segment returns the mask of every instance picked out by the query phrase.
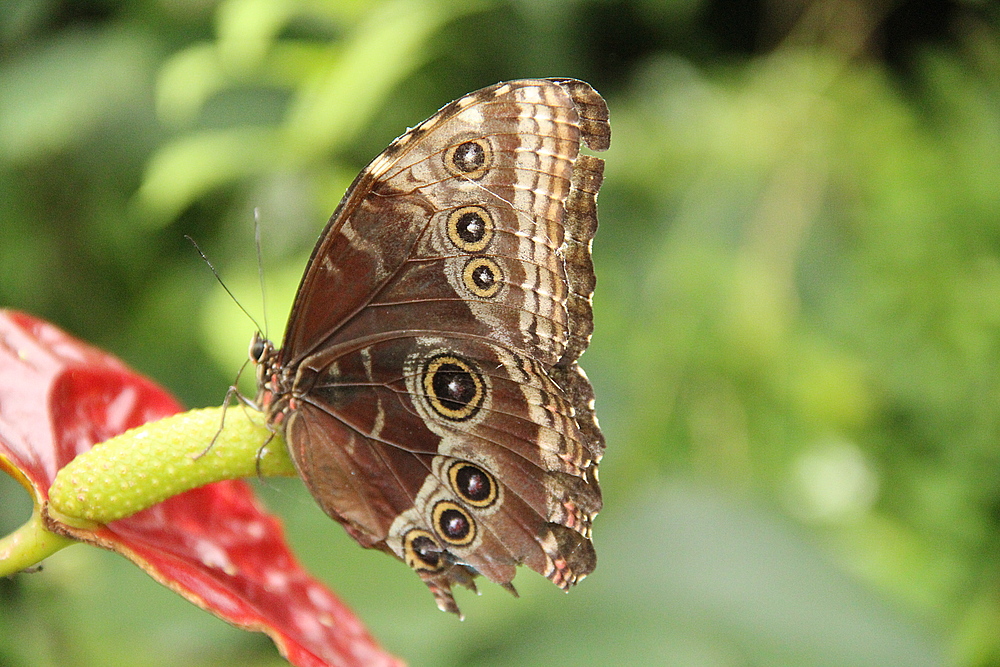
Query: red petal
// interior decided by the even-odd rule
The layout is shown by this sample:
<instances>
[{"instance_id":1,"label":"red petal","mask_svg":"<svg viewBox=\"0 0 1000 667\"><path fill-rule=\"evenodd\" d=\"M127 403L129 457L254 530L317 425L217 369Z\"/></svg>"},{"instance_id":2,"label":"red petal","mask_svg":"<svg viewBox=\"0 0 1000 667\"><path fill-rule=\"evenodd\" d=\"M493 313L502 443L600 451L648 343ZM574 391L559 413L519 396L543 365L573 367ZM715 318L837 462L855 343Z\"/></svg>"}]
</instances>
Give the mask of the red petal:
<instances>
[{"instance_id":1,"label":"red petal","mask_svg":"<svg viewBox=\"0 0 1000 667\"><path fill-rule=\"evenodd\" d=\"M157 580L198 605L237 626L268 633L291 664L307 666L340 665L395 665L402 664L379 648L356 617L320 583L302 569L285 543L280 522L259 507L249 486L238 480L213 484L178 495L143 512L92 531L64 527L75 537L125 555ZM93 445L141 424L180 411L179 403L157 385L129 370L121 361L73 338L49 324L22 313L0 310L0 466L30 486L38 503L43 505L57 470Z\"/></svg>"}]
</instances>

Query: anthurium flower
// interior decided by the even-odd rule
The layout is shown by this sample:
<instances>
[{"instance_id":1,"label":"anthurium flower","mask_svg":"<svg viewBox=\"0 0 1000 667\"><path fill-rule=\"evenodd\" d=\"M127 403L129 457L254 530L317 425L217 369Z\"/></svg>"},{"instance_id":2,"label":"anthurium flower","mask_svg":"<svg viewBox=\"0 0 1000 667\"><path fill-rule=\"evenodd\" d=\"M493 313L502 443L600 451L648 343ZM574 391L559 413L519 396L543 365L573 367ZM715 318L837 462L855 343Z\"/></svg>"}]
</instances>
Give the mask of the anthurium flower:
<instances>
[{"instance_id":1,"label":"anthurium flower","mask_svg":"<svg viewBox=\"0 0 1000 667\"><path fill-rule=\"evenodd\" d=\"M268 634L291 664L312 667L328 665L400 665L399 661L381 650L357 618L329 590L303 570L285 542L280 522L260 506L247 483L233 479L197 486L208 481L257 474L289 474L291 470L282 442L268 433L259 416L240 406L227 410L225 433L219 434L220 410L178 414L181 407L168 393L115 358L73 338L52 325L23 313L0 310L0 468L18 480L32 496L35 512L26 524L0 541L0 575L9 575L31 566L61 547L80 541L114 551L133 561L153 578L204 609L237 626ZM115 435L119 438L93 449Z\"/></svg>"}]
</instances>

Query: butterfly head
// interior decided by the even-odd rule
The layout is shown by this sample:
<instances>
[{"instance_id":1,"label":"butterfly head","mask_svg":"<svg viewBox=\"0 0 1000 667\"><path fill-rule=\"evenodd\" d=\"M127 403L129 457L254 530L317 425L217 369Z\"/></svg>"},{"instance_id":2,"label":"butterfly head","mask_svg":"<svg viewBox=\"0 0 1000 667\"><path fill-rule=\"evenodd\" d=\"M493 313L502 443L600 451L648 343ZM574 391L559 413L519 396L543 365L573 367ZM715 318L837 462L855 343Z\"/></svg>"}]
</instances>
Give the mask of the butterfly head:
<instances>
[{"instance_id":1,"label":"butterfly head","mask_svg":"<svg viewBox=\"0 0 1000 667\"><path fill-rule=\"evenodd\" d=\"M251 362L255 364L258 390L256 400L257 405L266 410L272 401L277 389L278 373L278 366L277 351L271 341L267 339L258 331L254 335L250 343L248 355Z\"/></svg>"}]
</instances>

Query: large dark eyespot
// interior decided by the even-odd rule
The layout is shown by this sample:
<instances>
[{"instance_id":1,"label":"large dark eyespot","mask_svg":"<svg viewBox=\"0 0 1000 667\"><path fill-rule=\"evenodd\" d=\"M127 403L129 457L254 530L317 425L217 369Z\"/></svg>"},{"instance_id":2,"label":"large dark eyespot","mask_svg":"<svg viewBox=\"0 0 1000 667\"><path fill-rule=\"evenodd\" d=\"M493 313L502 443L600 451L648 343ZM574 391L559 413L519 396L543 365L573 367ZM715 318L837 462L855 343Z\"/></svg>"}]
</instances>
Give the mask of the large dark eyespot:
<instances>
[{"instance_id":1,"label":"large dark eyespot","mask_svg":"<svg viewBox=\"0 0 1000 667\"><path fill-rule=\"evenodd\" d=\"M467 262L463 271L463 285L474 295L481 298L491 298L497 295L503 285L504 275L502 270L497 262L490 258L484 257L475 257Z\"/></svg>"},{"instance_id":2,"label":"large dark eyespot","mask_svg":"<svg viewBox=\"0 0 1000 667\"><path fill-rule=\"evenodd\" d=\"M455 356L445 354L436 356L428 362L423 375L423 388L431 406L438 414L450 420L461 421L471 418L481 406L485 397L485 385L481 376L471 363Z\"/></svg>"},{"instance_id":3,"label":"large dark eyespot","mask_svg":"<svg viewBox=\"0 0 1000 667\"><path fill-rule=\"evenodd\" d=\"M489 168L492 156L492 151L488 142L484 139L474 139L454 146L446 151L444 159L446 167L453 175L469 179L480 179Z\"/></svg>"},{"instance_id":4,"label":"large dark eyespot","mask_svg":"<svg viewBox=\"0 0 1000 667\"><path fill-rule=\"evenodd\" d=\"M450 213L447 220L447 229L448 237L456 247L463 251L472 253L481 251L487 247L492 239L494 228L493 220L486 210L477 206L467 206L455 210Z\"/></svg>"},{"instance_id":5,"label":"large dark eyespot","mask_svg":"<svg viewBox=\"0 0 1000 667\"><path fill-rule=\"evenodd\" d=\"M466 462L457 462L450 467L448 472L451 485L454 491L462 500L475 507L488 507L496 501L498 493L498 488L494 479L488 472L477 466Z\"/></svg>"},{"instance_id":6,"label":"large dark eyespot","mask_svg":"<svg viewBox=\"0 0 1000 667\"><path fill-rule=\"evenodd\" d=\"M457 169L466 173L473 172L482 168L485 162L486 152L481 142L470 141L459 145L455 150L451 157L453 166Z\"/></svg>"},{"instance_id":7,"label":"large dark eyespot","mask_svg":"<svg viewBox=\"0 0 1000 667\"><path fill-rule=\"evenodd\" d=\"M445 565L442 548L431 534L426 531L418 529L413 529L408 532L404 538L404 554L406 563L413 569L433 572L441 570Z\"/></svg>"},{"instance_id":8,"label":"large dark eyespot","mask_svg":"<svg viewBox=\"0 0 1000 667\"><path fill-rule=\"evenodd\" d=\"M476 524L468 512L455 503L448 501L440 501L434 506L433 517L434 526L441 538L451 545L460 546L469 545L476 537Z\"/></svg>"}]
</instances>

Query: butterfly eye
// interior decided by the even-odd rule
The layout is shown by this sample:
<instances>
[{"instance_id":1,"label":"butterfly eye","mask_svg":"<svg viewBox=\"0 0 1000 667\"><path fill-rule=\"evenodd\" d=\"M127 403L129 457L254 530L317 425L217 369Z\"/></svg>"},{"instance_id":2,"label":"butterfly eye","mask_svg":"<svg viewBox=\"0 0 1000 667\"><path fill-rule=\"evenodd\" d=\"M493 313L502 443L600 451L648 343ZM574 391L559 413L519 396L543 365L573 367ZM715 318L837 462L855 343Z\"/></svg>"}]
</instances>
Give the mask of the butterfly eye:
<instances>
[{"instance_id":1,"label":"butterfly eye","mask_svg":"<svg viewBox=\"0 0 1000 667\"><path fill-rule=\"evenodd\" d=\"M249 351L249 356L251 361L258 363L263 359L267 345L267 341L261 337L260 333L256 333L250 344Z\"/></svg>"},{"instance_id":2,"label":"butterfly eye","mask_svg":"<svg viewBox=\"0 0 1000 667\"><path fill-rule=\"evenodd\" d=\"M423 376L423 386L424 392L432 408L444 418L455 421L464 421L474 416L485 400L485 386L481 376L469 362L452 355L438 355L429 361Z\"/></svg>"},{"instance_id":3,"label":"butterfly eye","mask_svg":"<svg viewBox=\"0 0 1000 667\"><path fill-rule=\"evenodd\" d=\"M497 500L498 488L494 479L488 472L477 466L466 462L459 462L452 465L448 472L452 488L459 497L470 505L483 508L488 507Z\"/></svg>"},{"instance_id":4,"label":"butterfly eye","mask_svg":"<svg viewBox=\"0 0 1000 667\"><path fill-rule=\"evenodd\" d=\"M469 513L454 502L446 501L440 501L434 506L433 515L433 523L438 533L446 543L457 546L464 546L470 544L476 538L476 525Z\"/></svg>"},{"instance_id":5,"label":"butterfly eye","mask_svg":"<svg viewBox=\"0 0 1000 667\"><path fill-rule=\"evenodd\" d=\"M489 244L492 239L494 228L493 220L486 210L477 206L467 206L455 210L450 213L447 220L447 234L452 243L459 249L465 252L478 252L484 250Z\"/></svg>"},{"instance_id":6,"label":"butterfly eye","mask_svg":"<svg viewBox=\"0 0 1000 667\"><path fill-rule=\"evenodd\" d=\"M484 139L474 139L454 146L446 151L444 159L446 168L454 175L467 179L478 179L485 175L492 159L492 150L488 142Z\"/></svg>"},{"instance_id":7,"label":"butterfly eye","mask_svg":"<svg viewBox=\"0 0 1000 667\"><path fill-rule=\"evenodd\" d=\"M443 550L434 538L429 532L418 529L413 529L407 533L404 539L404 554L406 563L413 569L435 572L441 570L444 566Z\"/></svg>"}]
</instances>

